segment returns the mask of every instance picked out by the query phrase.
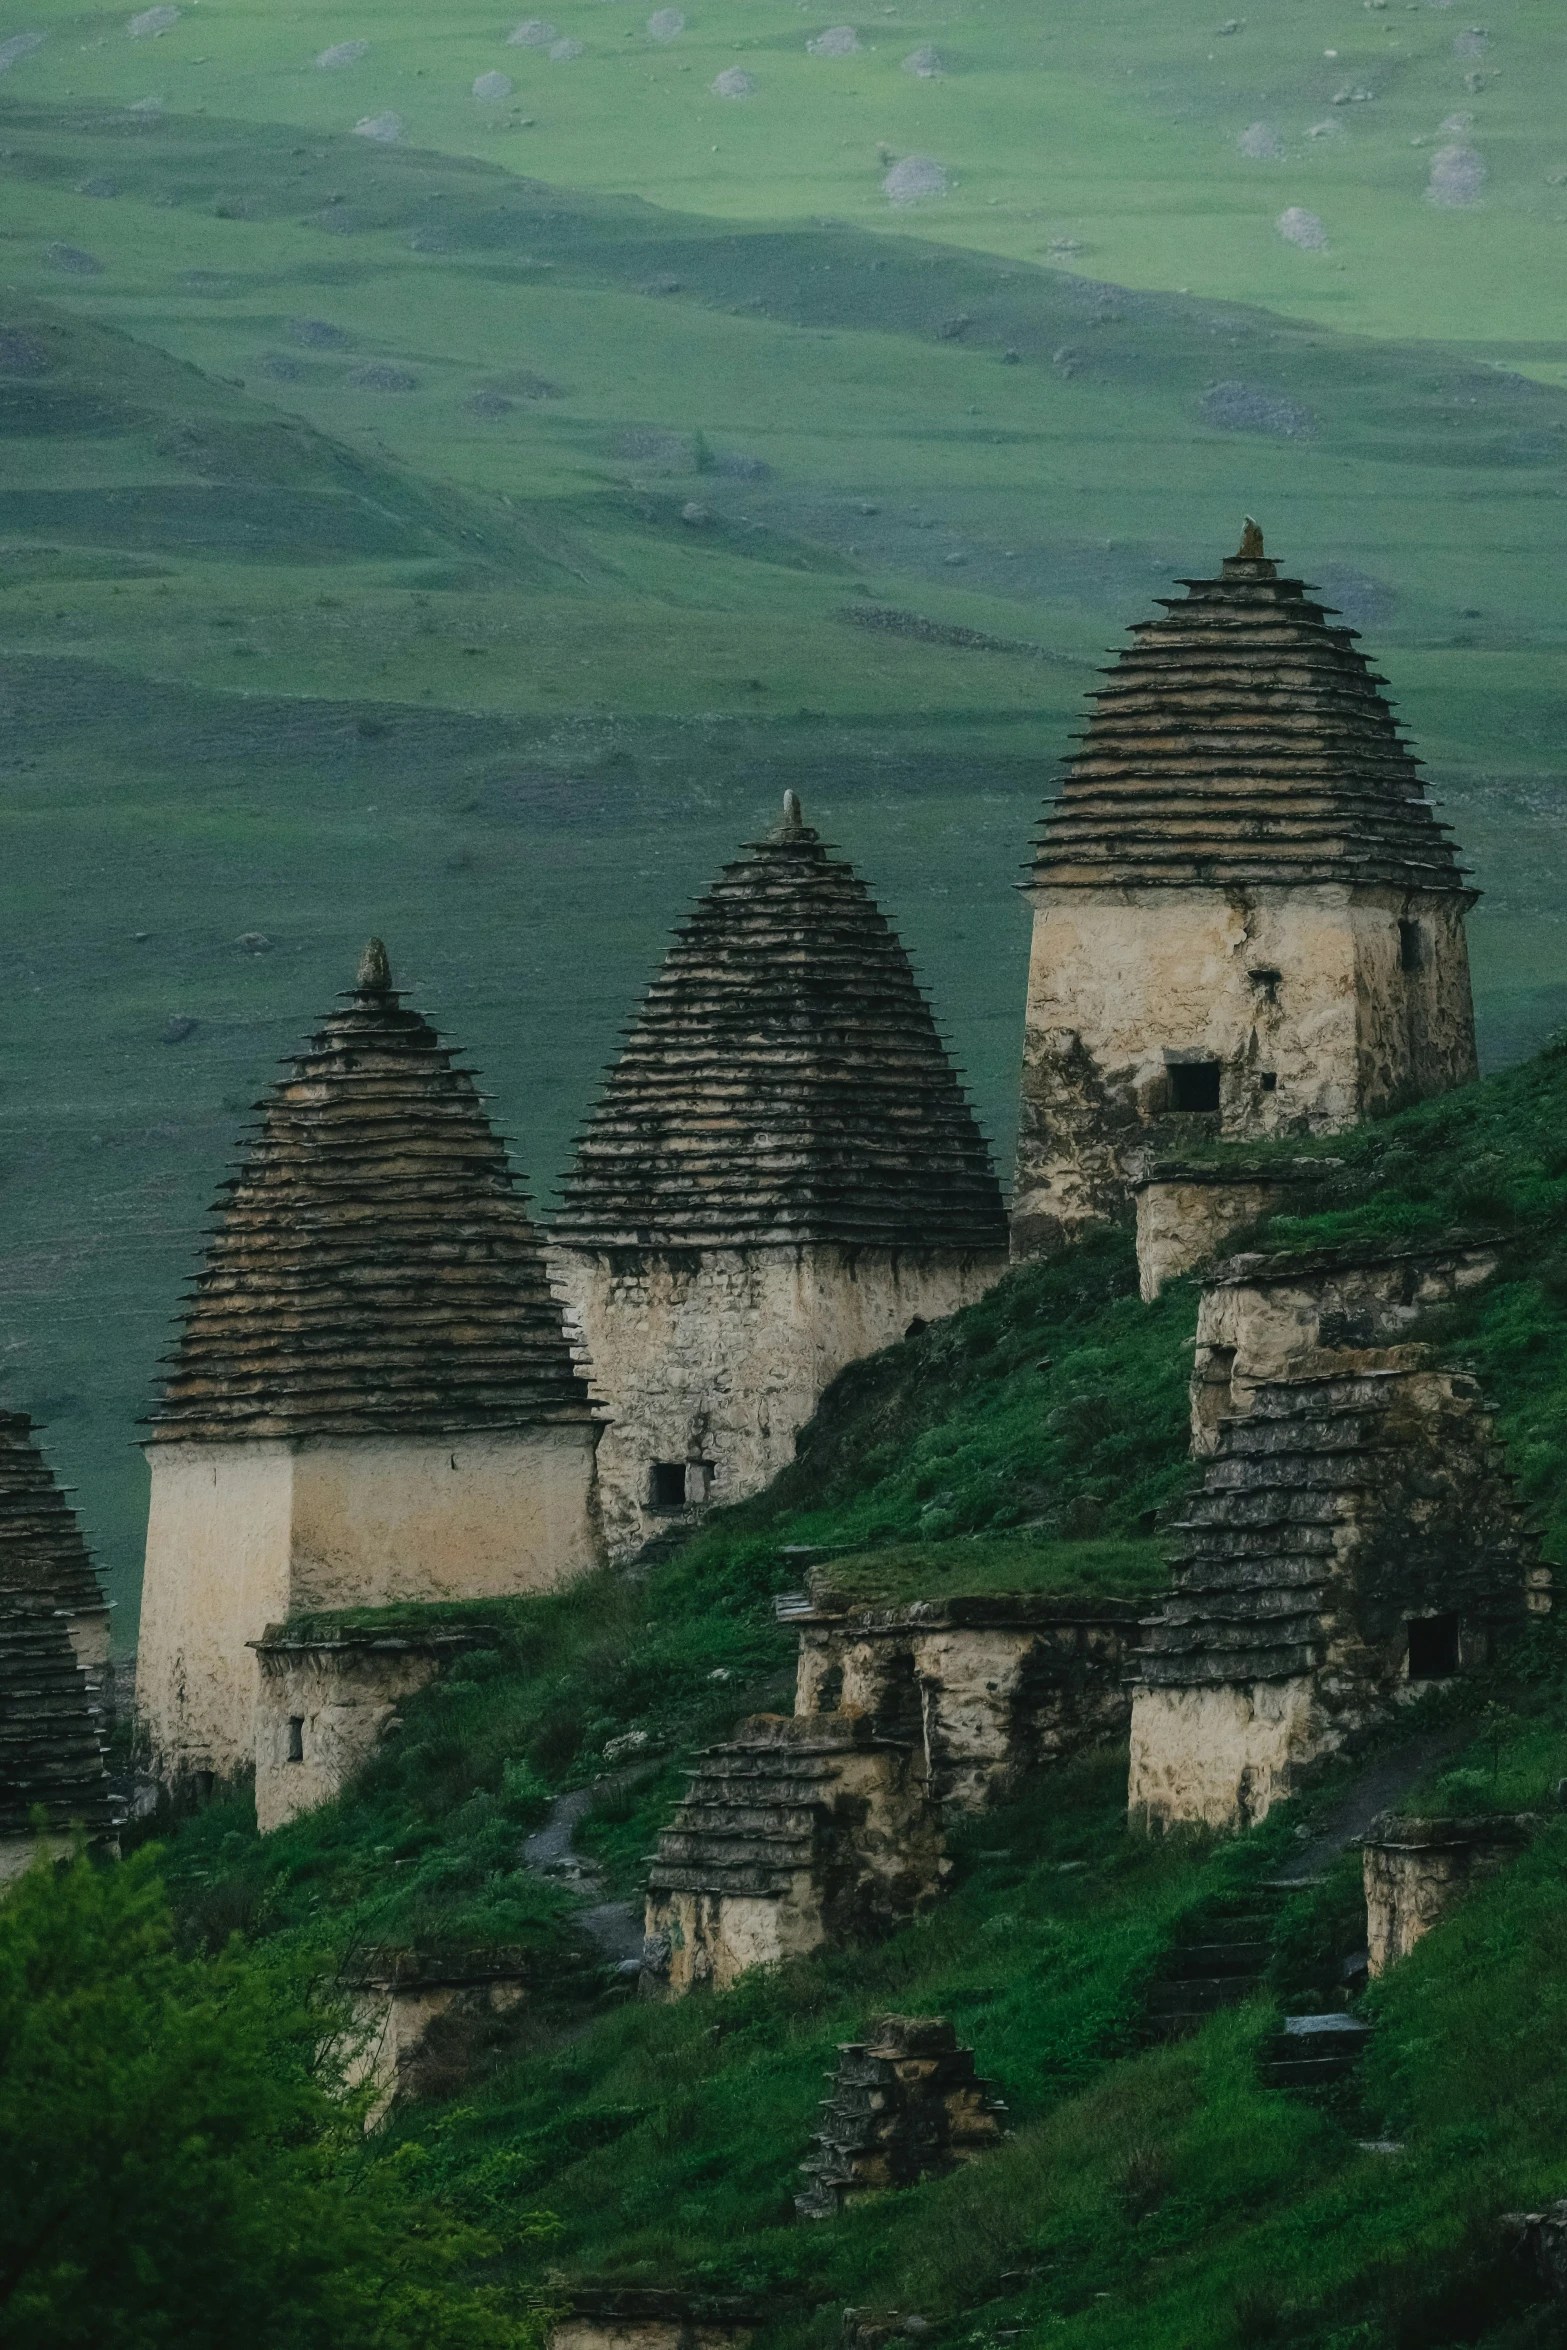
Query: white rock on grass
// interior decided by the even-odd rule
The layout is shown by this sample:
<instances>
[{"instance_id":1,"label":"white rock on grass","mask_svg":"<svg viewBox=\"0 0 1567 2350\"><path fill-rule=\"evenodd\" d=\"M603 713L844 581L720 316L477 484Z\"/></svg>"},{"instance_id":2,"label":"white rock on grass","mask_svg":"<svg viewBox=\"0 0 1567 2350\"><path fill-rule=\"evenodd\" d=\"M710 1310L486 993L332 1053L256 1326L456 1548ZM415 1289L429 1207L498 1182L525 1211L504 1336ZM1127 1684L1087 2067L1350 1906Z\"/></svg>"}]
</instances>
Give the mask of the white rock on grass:
<instances>
[{"instance_id":1,"label":"white rock on grass","mask_svg":"<svg viewBox=\"0 0 1567 2350\"><path fill-rule=\"evenodd\" d=\"M902 60L902 70L918 78L940 78L946 69L942 59L933 47L926 46L917 49Z\"/></svg>"},{"instance_id":2,"label":"white rock on grass","mask_svg":"<svg viewBox=\"0 0 1567 2350\"><path fill-rule=\"evenodd\" d=\"M1239 135L1238 144L1241 153L1248 158L1260 160L1283 160L1286 152L1284 141L1276 127L1266 122L1259 121L1251 124Z\"/></svg>"},{"instance_id":3,"label":"white rock on grass","mask_svg":"<svg viewBox=\"0 0 1567 2350\"><path fill-rule=\"evenodd\" d=\"M753 94L756 85L753 77L739 68L729 68L720 73L710 85L711 93L727 99L743 99Z\"/></svg>"},{"instance_id":4,"label":"white rock on grass","mask_svg":"<svg viewBox=\"0 0 1567 2350\"><path fill-rule=\"evenodd\" d=\"M1344 130L1344 124L1341 118L1331 116L1309 127L1307 136L1314 139L1340 137Z\"/></svg>"},{"instance_id":5,"label":"white rock on grass","mask_svg":"<svg viewBox=\"0 0 1567 2350\"><path fill-rule=\"evenodd\" d=\"M930 157L910 156L900 160L887 173L881 183L882 191L893 204L908 204L940 197L947 192L949 183L946 169Z\"/></svg>"},{"instance_id":6,"label":"white rock on grass","mask_svg":"<svg viewBox=\"0 0 1567 2350\"><path fill-rule=\"evenodd\" d=\"M551 44L548 54L551 61L558 62L572 61L585 53L585 44L575 38L562 38Z\"/></svg>"},{"instance_id":7,"label":"white rock on grass","mask_svg":"<svg viewBox=\"0 0 1567 2350\"><path fill-rule=\"evenodd\" d=\"M158 5L141 12L130 19L126 29L131 38L158 37L170 29L180 19L181 9L172 5Z\"/></svg>"},{"instance_id":8,"label":"white rock on grass","mask_svg":"<svg viewBox=\"0 0 1567 2350\"><path fill-rule=\"evenodd\" d=\"M0 73L5 72L44 44L47 35L40 31L28 31L13 35L0 42Z\"/></svg>"},{"instance_id":9,"label":"white rock on grass","mask_svg":"<svg viewBox=\"0 0 1567 2350\"><path fill-rule=\"evenodd\" d=\"M1319 216L1304 208L1293 205L1280 214L1276 222L1278 233L1288 242L1300 249L1310 251L1326 251L1328 244L1326 230Z\"/></svg>"},{"instance_id":10,"label":"white rock on grass","mask_svg":"<svg viewBox=\"0 0 1567 2350\"><path fill-rule=\"evenodd\" d=\"M329 71L348 67L360 61L369 51L369 42L364 40L350 40L330 46L319 54L315 60L316 69Z\"/></svg>"},{"instance_id":11,"label":"white rock on grass","mask_svg":"<svg viewBox=\"0 0 1567 2350\"><path fill-rule=\"evenodd\" d=\"M383 143L392 143L400 138L403 127L402 117L390 110L360 119L353 127L354 134Z\"/></svg>"},{"instance_id":12,"label":"white rock on grass","mask_svg":"<svg viewBox=\"0 0 1567 2350\"><path fill-rule=\"evenodd\" d=\"M499 71L488 71L476 77L472 84L472 96L477 100L490 103L503 101L512 95L514 85L511 77Z\"/></svg>"},{"instance_id":13,"label":"white rock on grass","mask_svg":"<svg viewBox=\"0 0 1567 2350\"><path fill-rule=\"evenodd\" d=\"M153 116L161 114L164 109L164 100L158 96L148 96L130 104L126 110L134 115Z\"/></svg>"},{"instance_id":14,"label":"white rock on grass","mask_svg":"<svg viewBox=\"0 0 1567 2350\"><path fill-rule=\"evenodd\" d=\"M678 38L685 28L685 16L676 8L660 8L648 19L646 28L650 38L658 42L669 42Z\"/></svg>"},{"instance_id":15,"label":"white rock on grass","mask_svg":"<svg viewBox=\"0 0 1567 2350\"><path fill-rule=\"evenodd\" d=\"M1477 150L1454 143L1439 150L1432 158L1426 195L1429 202L1441 208L1472 208L1480 203L1487 178L1487 167Z\"/></svg>"},{"instance_id":16,"label":"white rock on grass","mask_svg":"<svg viewBox=\"0 0 1567 2350\"><path fill-rule=\"evenodd\" d=\"M545 20L534 19L521 22L508 37L508 45L541 48L547 48L558 38L556 25Z\"/></svg>"},{"instance_id":17,"label":"white rock on grass","mask_svg":"<svg viewBox=\"0 0 1567 2350\"><path fill-rule=\"evenodd\" d=\"M819 35L807 40L806 47L809 54L833 57L857 53L861 47L855 29L847 25L826 29Z\"/></svg>"}]
</instances>

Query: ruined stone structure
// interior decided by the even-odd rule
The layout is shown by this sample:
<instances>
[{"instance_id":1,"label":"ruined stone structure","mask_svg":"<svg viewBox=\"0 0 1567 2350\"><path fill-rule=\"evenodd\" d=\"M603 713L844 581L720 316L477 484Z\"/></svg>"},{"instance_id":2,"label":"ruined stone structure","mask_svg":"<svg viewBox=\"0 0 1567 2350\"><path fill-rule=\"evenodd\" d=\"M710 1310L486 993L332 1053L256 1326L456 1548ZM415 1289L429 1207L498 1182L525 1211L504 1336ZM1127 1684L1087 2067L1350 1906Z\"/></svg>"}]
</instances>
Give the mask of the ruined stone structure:
<instances>
[{"instance_id":1,"label":"ruined stone structure","mask_svg":"<svg viewBox=\"0 0 1567 2350\"><path fill-rule=\"evenodd\" d=\"M258 1656L259 1677L255 1715L255 1798L258 1830L264 1834L337 1795L367 1760L402 1703L464 1652L490 1644L492 1629L469 1622L459 1627L437 1622L420 1628L268 1627L262 1639L248 1644Z\"/></svg>"},{"instance_id":2,"label":"ruined stone structure","mask_svg":"<svg viewBox=\"0 0 1567 2350\"><path fill-rule=\"evenodd\" d=\"M833 1714L804 1717L757 1716L738 1724L732 1740L706 1750L672 1826L661 1834L648 1882L644 1987L667 1996L728 1987L748 1968L779 1963L824 1945L866 1938L906 1921L936 1900L948 1869L915 1748L909 1740L879 1736L869 1719Z\"/></svg>"},{"instance_id":3,"label":"ruined stone structure","mask_svg":"<svg viewBox=\"0 0 1567 2350\"><path fill-rule=\"evenodd\" d=\"M866 2194L912 2185L997 2149L1004 2135L1004 2107L989 2083L976 2077L973 2052L959 2047L953 2025L946 2018L888 2015L870 2025L864 2043L840 2045L840 2059L812 2151L800 2168L810 2184L795 2199L796 2212L808 2219L829 2219Z\"/></svg>"},{"instance_id":4,"label":"ruined stone structure","mask_svg":"<svg viewBox=\"0 0 1567 2350\"><path fill-rule=\"evenodd\" d=\"M396 2101L449 2097L468 2084L484 2058L501 2054L509 2038L508 2023L526 2003L535 1980L537 1955L518 1945L478 1949L411 1949L371 1946L358 1950L343 1968L339 1981L347 1996L351 2020L344 2048L344 2086L354 2091L369 2083L373 2091L365 2126L373 2129Z\"/></svg>"},{"instance_id":5,"label":"ruined stone structure","mask_svg":"<svg viewBox=\"0 0 1567 2350\"><path fill-rule=\"evenodd\" d=\"M842 1367L974 1299L1005 1269L1006 1224L988 1153L904 951L850 867L831 858L789 793L782 827L725 872L697 906L649 993L579 1148L552 1231L554 1268L608 1417L597 1464L610 1553L632 1556L646 1539L692 1523L708 1502L731 1502L759 1489L792 1458L796 1434Z\"/></svg>"},{"instance_id":6,"label":"ruined stone structure","mask_svg":"<svg viewBox=\"0 0 1567 2350\"><path fill-rule=\"evenodd\" d=\"M1540 1821L1529 1814L1405 1819L1387 1814L1373 1823L1361 1844L1367 1917L1368 1972L1373 1979L1402 1958L1459 1904L1475 1881L1501 1869L1525 1847Z\"/></svg>"},{"instance_id":7,"label":"ruined stone structure","mask_svg":"<svg viewBox=\"0 0 1567 2350\"><path fill-rule=\"evenodd\" d=\"M1332 1159L1226 1161L1221 1164L1154 1159L1129 1178L1135 1209L1140 1294L1145 1303L1155 1302L1167 1282L1208 1265L1247 1226L1281 1212L1310 1213L1312 1190L1343 1163Z\"/></svg>"},{"instance_id":8,"label":"ruined stone structure","mask_svg":"<svg viewBox=\"0 0 1567 2350\"><path fill-rule=\"evenodd\" d=\"M1181 1522L1172 1596L1150 1622L1136 1658L1129 1800L1134 1818L1242 1827L1262 1818L1315 1763L1351 1745L1425 1686L1489 1663L1498 1641L1549 1600L1549 1579L1517 1504L1491 1417L1472 1378L1435 1367L1426 1348L1387 1340L1407 1331L1420 1302L1483 1276L1484 1252L1460 1245L1433 1252L1319 1252L1310 1258L1241 1259L1203 1301L1193 1411L1206 1475Z\"/></svg>"},{"instance_id":9,"label":"ruined stone structure","mask_svg":"<svg viewBox=\"0 0 1567 2350\"><path fill-rule=\"evenodd\" d=\"M372 941L353 989L266 1099L247 1158L225 1193L147 1444L152 1480L138 1681L138 1707L158 1774L177 1786L250 1767L258 1671L249 1643L301 1610L491 1596L549 1588L593 1565L592 1465L596 1427L549 1289L540 1243L470 1073L392 987L384 949Z\"/></svg>"},{"instance_id":10,"label":"ruined stone structure","mask_svg":"<svg viewBox=\"0 0 1567 2350\"><path fill-rule=\"evenodd\" d=\"M73 1513L40 1454L26 1414L2 1414L0 1418L0 1892L28 1866L38 1846L34 1815L43 1812L45 1847L64 1852L77 1831L93 1842L112 1847L119 1823L111 1798L105 1758L107 1721L101 1677L107 1664L107 1607Z\"/></svg>"},{"instance_id":11,"label":"ruined stone structure","mask_svg":"<svg viewBox=\"0 0 1567 2350\"><path fill-rule=\"evenodd\" d=\"M1039 1594L966 1595L889 1607L862 1607L837 1601L825 1585L812 1596L779 1601L779 1619L799 1626L796 1718L863 1717L882 1735L910 1741L930 1800L943 1815L969 1813L1012 1798L1033 1771L1126 1732L1131 1702L1124 1675L1139 1631L1139 1609L1132 1601Z\"/></svg>"},{"instance_id":12,"label":"ruined stone structure","mask_svg":"<svg viewBox=\"0 0 1567 2350\"><path fill-rule=\"evenodd\" d=\"M1464 917L1473 900L1376 677L1354 639L1265 555L1261 534L1249 523L1239 554L1139 628L1102 689L1038 844L1013 1236L1017 1256L1054 1251L1091 1220L1126 1217L1129 1162L1149 1146L1181 1156L1195 1134L1246 1138L1331 1133L1476 1076Z\"/></svg>"}]
</instances>

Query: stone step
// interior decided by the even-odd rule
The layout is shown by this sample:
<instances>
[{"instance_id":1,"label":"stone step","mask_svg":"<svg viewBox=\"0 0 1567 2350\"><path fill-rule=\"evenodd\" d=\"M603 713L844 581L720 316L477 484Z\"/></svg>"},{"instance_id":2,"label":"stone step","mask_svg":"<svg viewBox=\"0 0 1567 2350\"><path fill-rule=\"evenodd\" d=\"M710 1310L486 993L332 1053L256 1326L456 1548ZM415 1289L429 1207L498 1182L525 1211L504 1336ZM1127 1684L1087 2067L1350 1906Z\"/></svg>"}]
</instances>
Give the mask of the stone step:
<instances>
[{"instance_id":1,"label":"stone step","mask_svg":"<svg viewBox=\"0 0 1567 2350\"><path fill-rule=\"evenodd\" d=\"M1160 1981L1176 1981L1213 1976L1238 1974L1259 1975L1266 1966L1271 1952L1271 1941L1265 1934L1252 1938L1235 1938L1202 1943L1178 1944L1168 1955L1156 1979Z\"/></svg>"},{"instance_id":2,"label":"stone step","mask_svg":"<svg viewBox=\"0 0 1567 2350\"><path fill-rule=\"evenodd\" d=\"M1372 2028L1358 2019L1335 2011L1325 2014L1285 2018L1284 2029L1266 2042L1261 2059L1262 2076L1269 2086L1303 2089L1331 2086L1351 2074L1363 2057Z\"/></svg>"},{"instance_id":3,"label":"stone step","mask_svg":"<svg viewBox=\"0 0 1567 2350\"><path fill-rule=\"evenodd\" d=\"M1203 1978L1185 1978L1172 1981L1156 1980L1148 1990L1145 2012L1151 2021L1174 2016L1212 2013L1223 2007L1241 2003L1257 1989L1257 1975L1232 1974Z\"/></svg>"}]
</instances>

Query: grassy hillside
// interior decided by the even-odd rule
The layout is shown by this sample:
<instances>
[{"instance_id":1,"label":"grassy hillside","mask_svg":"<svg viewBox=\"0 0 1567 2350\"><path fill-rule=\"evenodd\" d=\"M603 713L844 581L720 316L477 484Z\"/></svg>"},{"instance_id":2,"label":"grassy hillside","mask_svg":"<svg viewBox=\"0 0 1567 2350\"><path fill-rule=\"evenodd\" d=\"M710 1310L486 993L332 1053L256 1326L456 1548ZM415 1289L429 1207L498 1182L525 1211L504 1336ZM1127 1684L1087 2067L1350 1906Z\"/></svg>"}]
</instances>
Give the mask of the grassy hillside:
<instances>
[{"instance_id":1,"label":"grassy hillside","mask_svg":"<svg viewBox=\"0 0 1567 2350\"><path fill-rule=\"evenodd\" d=\"M637 1759L642 1776L603 1795L577 1839L631 1897L695 1748L747 1710L788 1707L793 1648L770 1604L814 1562L832 1583L890 1594L978 1588L1157 1590L1164 1544L1148 1524L1184 1491L1188 1284L1142 1308L1126 1241L1112 1235L1054 1267L1021 1269L980 1305L844 1375L802 1443L800 1467L641 1579L613 1578L503 1610L498 1646L404 1708L404 1729L348 1798L260 1842L240 1801L213 1807L174 1837L165 1865L190 1941L218 1943L235 1925L280 1953L422 1934L529 1941L551 1971L523 2049L453 2106L412 2110L394 2127L424 2147L428 2177L461 2216L548 2209L559 2231L502 2263L525 2286L600 2276L761 2294L768 2349L834 2341L844 2304L918 2310L965 2341L1021 2339L1158 2350L1284 2342L1308 2350L1532 2350L1559 2337L1498 2229L1498 2215L1567 2192L1567 2070L1559 2055L1567 1827L1554 1826L1369 1995L1377 2035L1355 2089L1321 2105L1264 2086L1258 2061L1279 2013L1335 2004L1364 1928L1356 1853L1283 1900L1263 1889L1342 1795L1342 1768L1246 1838L1141 1840L1124 1829L1125 1751L1088 1758L958 1837L955 1893L927 1920L869 1951L829 1954L672 2009L626 2002L580 1944L569 1897L519 1866L520 1840L554 1793ZM1567 1563L1567 1279L1567 1054L1556 1052L1339 1144L1316 1215L1271 1227L1275 1245L1420 1235L1481 1223L1504 1238L1500 1276L1425 1335L1481 1376L1554 1560ZM796 2222L789 2203L836 2046L882 2010L949 2013L1007 2102L1013 2139L992 2161L816 2227ZM1567 1762L1567 1636L1552 1618L1482 1681L1426 1699L1393 1739L1440 1726L1456 1737L1410 1800L1446 1809L1552 1808ZM1274 1954L1262 1995L1178 2046L1149 2044L1142 2024L1147 1983L1176 1934L1271 1898Z\"/></svg>"}]
</instances>

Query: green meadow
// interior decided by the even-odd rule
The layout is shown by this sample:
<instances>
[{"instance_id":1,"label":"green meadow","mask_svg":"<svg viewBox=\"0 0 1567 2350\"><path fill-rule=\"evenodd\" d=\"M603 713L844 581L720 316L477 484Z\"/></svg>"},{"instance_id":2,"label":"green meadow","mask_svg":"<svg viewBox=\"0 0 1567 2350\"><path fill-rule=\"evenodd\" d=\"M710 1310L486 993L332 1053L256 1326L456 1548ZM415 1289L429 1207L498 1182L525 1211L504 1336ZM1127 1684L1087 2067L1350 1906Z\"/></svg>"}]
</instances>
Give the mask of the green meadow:
<instances>
[{"instance_id":1,"label":"green meadow","mask_svg":"<svg viewBox=\"0 0 1567 2350\"><path fill-rule=\"evenodd\" d=\"M569 0L551 20L383 5L281 10L228 0L112 15L43 3L0 37L0 748L6 834L0 951L11 1004L0 1067L0 1333L6 1397L43 1419L132 1627L143 1477L132 1439L211 1197L257 1092L346 980L372 929L421 1007L471 1050L532 1189L545 1197L679 911L795 785L908 940L1007 1168L1028 929L1013 885L1097 664L1177 576L1217 562L1248 511L1375 647L1484 893L1472 937L1483 1051L1494 1068L1538 1047L1567 1007L1560 910L1564 456L1564 33L1546 6L1510 0L1480 34L1448 8L1283 0L1244 20L1191 5L876 7L849 28L779 0L719 0L661 17L617 0ZM883 187L908 162L939 165L943 192L898 202ZM1275 223L1293 210L1319 222L1324 243L1289 242Z\"/></svg>"}]
</instances>

